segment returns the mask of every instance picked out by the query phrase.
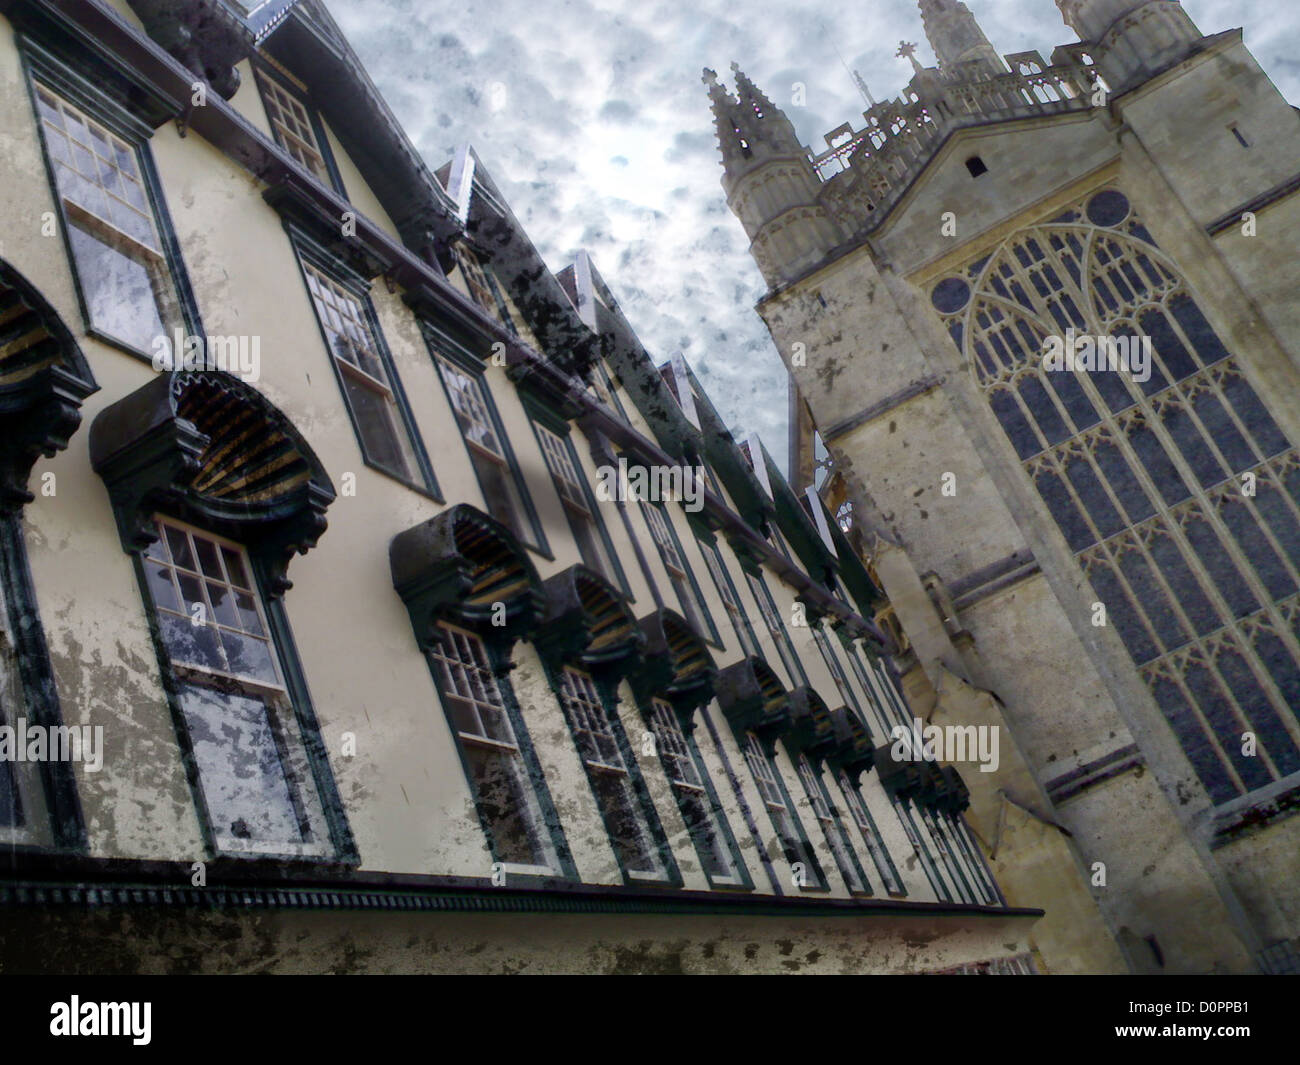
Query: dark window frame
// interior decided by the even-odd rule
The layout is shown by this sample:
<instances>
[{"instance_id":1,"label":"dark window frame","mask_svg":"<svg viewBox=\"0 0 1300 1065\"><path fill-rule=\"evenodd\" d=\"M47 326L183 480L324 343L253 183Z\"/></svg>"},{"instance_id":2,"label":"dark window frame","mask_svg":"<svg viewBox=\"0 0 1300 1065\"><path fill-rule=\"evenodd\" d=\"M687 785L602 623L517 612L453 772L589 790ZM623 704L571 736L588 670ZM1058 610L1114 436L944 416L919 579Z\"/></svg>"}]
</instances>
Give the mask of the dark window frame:
<instances>
[{"instance_id":1,"label":"dark window frame","mask_svg":"<svg viewBox=\"0 0 1300 1065\"><path fill-rule=\"evenodd\" d=\"M787 741L787 753L807 794L808 782L801 771L800 762L806 760L819 793L816 797L809 793L808 798L813 816L821 825L828 849L837 866L840 866L839 854L831 837L831 832L836 831L863 888L855 890L841 866L839 870L849 895L855 897L873 897L874 893L868 876L849 837L842 813L833 801L823 776L825 766L823 761L796 749ZM821 798L829 813L829 826L817 813L816 798Z\"/></svg>"},{"instance_id":2,"label":"dark window frame","mask_svg":"<svg viewBox=\"0 0 1300 1065\"><path fill-rule=\"evenodd\" d=\"M252 853L223 850L218 843L194 751L188 718L181 702L182 677L175 670L159 621L158 605L145 570L143 549L134 551L131 556L187 778L208 857L244 861L276 860L314 866L342 864L359 867L361 859L347 821L346 811L335 780L283 599L267 593L276 581L264 552L247 543L240 543L250 564L254 591L258 595L303 750L327 828L332 852L321 855ZM157 516L210 532L198 517L166 512Z\"/></svg>"},{"instance_id":3,"label":"dark window frame","mask_svg":"<svg viewBox=\"0 0 1300 1065\"><path fill-rule=\"evenodd\" d=\"M845 795L846 804L856 803L862 810L869 830L874 838L875 848L865 833L862 826L850 809L850 819L854 821L888 896L902 898L908 895L906 884L900 874L859 783L855 782L853 775L846 769L840 767L836 773L837 782ZM888 872L882 865L876 849L883 855ZM849 791L853 797L851 801Z\"/></svg>"},{"instance_id":4,"label":"dark window frame","mask_svg":"<svg viewBox=\"0 0 1300 1065\"><path fill-rule=\"evenodd\" d=\"M725 612L730 616L739 647L746 656L760 656L760 647L749 616L745 610L734 581L726 566L720 546L713 534L704 535L696 528L696 539L702 556ZM725 606L728 593L736 608L737 616L732 616ZM707 563L711 556L719 569L717 573ZM725 588L719 583L719 573L726 584Z\"/></svg>"},{"instance_id":5,"label":"dark window frame","mask_svg":"<svg viewBox=\"0 0 1300 1065\"><path fill-rule=\"evenodd\" d=\"M638 707L646 728L656 740L656 753L677 803L678 808L701 863L701 871L713 890L726 891L753 891L755 886L737 840L706 767L696 738L694 716L684 722L682 713L665 700L653 697L640 702ZM673 777L664 758L664 750L654 724L652 703L659 701L672 716L684 741L688 756L701 782L705 802L721 830L722 841L736 869L739 883L718 882L705 866L704 855L705 844L700 840L699 827L691 823L679 786Z\"/></svg>"},{"instance_id":6,"label":"dark window frame","mask_svg":"<svg viewBox=\"0 0 1300 1065\"><path fill-rule=\"evenodd\" d=\"M765 625L769 630L776 648L789 677L791 687L810 687L806 671L791 638L785 621L768 586L761 566L744 567L753 598ZM760 590L780 628L773 630L767 620L763 601L759 597Z\"/></svg>"},{"instance_id":7,"label":"dark window frame","mask_svg":"<svg viewBox=\"0 0 1300 1065\"><path fill-rule=\"evenodd\" d=\"M669 508L662 503L649 500L640 500L640 506L647 508L654 507L665 526L681 563L684 577L693 594L694 602L689 605L681 603L683 614L690 621L689 609L697 607L702 616L701 620L706 627L699 635L711 646L719 650L725 650L719 630L709 608L691 562L686 556L682 542L670 517ZM670 585L674 584L663 549L654 533L649 517L643 513L643 521L659 556Z\"/></svg>"},{"instance_id":8,"label":"dark window frame","mask_svg":"<svg viewBox=\"0 0 1300 1065\"><path fill-rule=\"evenodd\" d=\"M804 863L809 871L808 883L799 887L800 892L829 893L830 888L828 879L790 793L776 754L776 742L771 739L766 739L750 729L733 727L733 732L764 810L777 840L781 844L783 855L791 873L796 862ZM795 829L797 839L786 840L773 817L759 780L748 757L749 740L752 736L780 790L785 810Z\"/></svg>"},{"instance_id":9,"label":"dark window frame","mask_svg":"<svg viewBox=\"0 0 1300 1065\"><path fill-rule=\"evenodd\" d=\"M370 282L324 248L296 224L286 221L285 225L298 265L304 296L317 325L324 352L337 385L341 402L352 426L358 451L365 466L439 503L444 502L435 473L389 347L380 325L370 294ZM381 464L368 454L359 420L348 398L347 387L310 288L307 269L310 265L356 297L362 309L378 356L388 377L388 384L401 428L406 431L420 480L409 479Z\"/></svg>"},{"instance_id":10,"label":"dark window frame","mask_svg":"<svg viewBox=\"0 0 1300 1065\"><path fill-rule=\"evenodd\" d=\"M28 556L21 510L0 506L0 609L4 609L13 658L6 667L12 670L12 682L21 692L20 714L37 726L52 727L68 724L63 717ZM14 767L14 785L21 803L28 784L39 786L43 821L30 841L12 841L3 845L12 853L36 853L52 851L81 854L87 853L88 841L74 770L70 762L46 759L23 779L20 767ZM9 707L3 707L4 723L13 727L17 722L8 719Z\"/></svg>"},{"instance_id":11,"label":"dark window frame","mask_svg":"<svg viewBox=\"0 0 1300 1065\"><path fill-rule=\"evenodd\" d=\"M492 430L500 444L503 458L513 481L523 509L519 516L520 530L519 541L527 549L549 560L554 557L517 455L501 418L496 399L487 381L486 367L482 360L422 320L422 331L452 422L456 425L488 513L492 515L492 506L471 451L471 445L459 427L459 416L439 361L443 358L478 383ZM502 521L508 528L510 523Z\"/></svg>"},{"instance_id":12,"label":"dark window frame","mask_svg":"<svg viewBox=\"0 0 1300 1065\"><path fill-rule=\"evenodd\" d=\"M554 875L507 871L507 882L544 883L549 880L578 881L580 877L526 721L508 675L512 667L512 643L504 639L493 640L482 633L467 629L453 619L446 619L446 626L469 633L482 642L492 669L498 691L513 733L528 781L534 792L560 868ZM502 860L493 828L474 779L473 769L459 737L453 710L449 705L430 650L421 653L425 660L459 760L478 820L494 863L511 864Z\"/></svg>"},{"instance_id":13,"label":"dark window frame","mask_svg":"<svg viewBox=\"0 0 1300 1065\"><path fill-rule=\"evenodd\" d=\"M453 246L453 256L465 282L471 298L488 314L498 319L500 325L515 337L520 335L505 294L489 265L484 263L473 249L466 246L463 241ZM493 301L493 306L487 306L475 297L475 282L470 276L465 264L467 260L482 274L484 283Z\"/></svg>"},{"instance_id":14,"label":"dark window frame","mask_svg":"<svg viewBox=\"0 0 1300 1065\"><path fill-rule=\"evenodd\" d=\"M579 664L543 660L544 669L571 738L616 863L626 886L646 888L681 888L684 882L669 840L618 712L618 683L612 679L598 676ZM585 762L574 731L574 718L567 705L561 677L567 668L591 678L599 699L628 776L628 781L665 874L662 879L634 875L627 867L614 838L609 818L593 779L593 771Z\"/></svg>"},{"instance_id":15,"label":"dark window frame","mask_svg":"<svg viewBox=\"0 0 1300 1065\"><path fill-rule=\"evenodd\" d=\"M913 848L932 888L939 900L943 902L956 902L934 856L931 852L925 835L920 831L915 818L911 800L894 800L893 805L904 831L905 837Z\"/></svg>"},{"instance_id":16,"label":"dark window frame","mask_svg":"<svg viewBox=\"0 0 1300 1065\"><path fill-rule=\"evenodd\" d=\"M573 439L572 425L560 415L547 409L528 392L521 392L520 396L532 427L536 444L542 455L544 465L553 482L555 477L546 461L539 429L545 429L561 439L572 466L581 474L583 467ZM612 539L589 480L583 478L581 485L595 532L599 536L615 572L604 576L620 589L629 603L635 602L623 565ZM600 567L593 565L584 557L583 562L598 573L602 572ZM569 510L561 497L560 504L568 519ZM556 495L561 495L556 485Z\"/></svg>"},{"instance_id":17,"label":"dark window frame","mask_svg":"<svg viewBox=\"0 0 1300 1065\"><path fill-rule=\"evenodd\" d=\"M316 141L316 146L326 170L330 187L344 199L348 201L348 194L319 108L315 103L310 90L305 92L291 81L263 56L255 51L249 58L256 90L275 144L298 165L302 165L288 152L268 108L265 91L262 81L263 77L273 81L277 87L295 99L303 107L309 118ZM317 180L322 180L321 176L308 168L307 173Z\"/></svg>"},{"instance_id":18,"label":"dark window frame","mask_svg":"<svg viewBox=\"0 0 1300 1065\"><path fill-rule=\"evenodd\" d=\"M37 84L73 105L132 147L161 248L162 258L175 293L181 324L188 336L206 336L158 171L149 144L154 132L154 115L126 104L134 98L127 78L112 71L100 71L107 80L103 85L92 84L71 64L71 60L21 32L18 42L24 79L48 187L60 225L60 232L86 334L152 366L154 356L94 324L81 270L71 239L72 224L58 186L37 97Z\"/></svg>"}]
</instances>

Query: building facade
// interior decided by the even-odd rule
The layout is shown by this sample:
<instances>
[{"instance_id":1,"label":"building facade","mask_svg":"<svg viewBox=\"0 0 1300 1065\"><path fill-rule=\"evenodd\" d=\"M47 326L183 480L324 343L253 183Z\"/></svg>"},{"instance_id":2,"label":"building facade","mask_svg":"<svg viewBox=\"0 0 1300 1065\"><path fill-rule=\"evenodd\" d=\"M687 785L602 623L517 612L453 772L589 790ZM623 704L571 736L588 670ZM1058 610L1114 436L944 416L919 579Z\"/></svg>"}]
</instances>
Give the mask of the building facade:
<instances>
[{"instance_id":1,"label":"building facade","mask_svg":"<svg viewBox=\"0 0 1300 1065\"><path fill-rule=\"evenodd\" d=\"M1300 216L1300 119L1244 46L1240 29L1205 36L1174 0L1056 0L1076 43L1001 57L964 2L919 0L936 67L924 67L905 43L914 74L902 96L827 134L825 151L804 150L785 116L737 69L733 94L705 71L724 162L723 187L770 288L759 308L792 374L795 421L792 482L822 487L886 591L912 703L964 719L959 694L1008 727L1025 774L975 805L974 824L988 833L1012 798L1068 831L1081 877L1134 971L1296 971L1300 915L1300 698L1300 511L1296 231ZM1028 850L993 863L1012 901L1034 893L1051 916L1055 887L1039 877Z\"/></svg>"},{"instance_id":2,"label":"building facade","mask_svg":"<svg viewBox=\"0 0 1300 1065\"><path fill-rule=\"evenodd\" d=\"M681 358L651 359L588 257L553 275L470 148L435 172L415 153L321 3L126 0L0 1L4 221L0 236L0 585L1 963L6 971L1030 972L1069 967L1033 940L1039 908L1007 904L966 816L969 792L960 772L923 760L901 772L876 764L891 727L910 722L893 659L899 643L872 620L883 594L815 493L796 494L756 439L735 440Z\"/></svg>"}]
</instances>

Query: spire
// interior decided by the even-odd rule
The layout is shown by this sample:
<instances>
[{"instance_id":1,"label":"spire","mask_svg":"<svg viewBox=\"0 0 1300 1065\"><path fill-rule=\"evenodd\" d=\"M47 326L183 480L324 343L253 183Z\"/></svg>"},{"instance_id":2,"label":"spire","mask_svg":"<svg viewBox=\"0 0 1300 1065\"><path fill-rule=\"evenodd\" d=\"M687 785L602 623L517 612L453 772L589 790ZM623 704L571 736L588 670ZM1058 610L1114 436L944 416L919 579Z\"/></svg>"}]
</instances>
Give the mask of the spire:
<instances>
[{"instance_id":1,"label":"spire","mask_svg":"<svg viewBox=\"0 0 1300 1065\"><path fill-rule=\"evenodd\" d=\"M749 235L755 260L771 285L793 276L844 240L821 201L822 184L789 118L733 62L734 96L719 82L716 72L705 67L702 78L708 92L723 161L722 185L728 202Z\"/></svg>"},{"instance_id":2,"label":"spire","mask_svg":"<svg viewBox=\"0 0 1300 1065\"><path fill-rule=\"evenodd\" d=\"M760 119L768 115L778 113L778 109L773 105L771 101L744 73L737 63L732 61L731 68L741 104L749 107Z\"/></svg>"},{"instance_id":3,"label":"spire","mask_svg":"<svg viewBox=\"0 0 1300 1065\"><path fill-rule=\"evenodd\" d=\"M843 67L849 73L856 88L869 108L874 108L876 103L863 77L856 69L850 68L837 44L832 42Z\"/></svg>"},{"instance_id":4,"label":"spire","mask_svg":"<svg viewBox=\"0 0 1300 1065\"><path fill-rule=\"evenodd\" d=\"M966 4L960 0L918 0L926 35L942 70L949 70L958 64L978 60L1003 73L1006 68L1001 57L986 36Z\"/></svg>"},{"instance_id":5,"label":"spire","mask_svg":"<svg viewBox=\"0 0 1300 1065\"><path fill-rule=\"evenodd\" d=\"M861 74L855 68L851 72L852 78L862 97L867 104L869 109L877 106L877 103L871 93L867 84Z\"/></svg>"},{"instance_id":6,"label":"spire","mask_svg":"<svg viewBox=\"0 0 1300 1065\"><path fill-rule=\"evenodd\" d=\"M784 113L733 62L732 69L737 95L733 96L719 83L715 71L704 68L702 79L708 91L724 163L728 170L741 169L742 160L757 160L776 155L794 155L802 157L805 153L791 123Z\"/></svg>"}]
</instances>

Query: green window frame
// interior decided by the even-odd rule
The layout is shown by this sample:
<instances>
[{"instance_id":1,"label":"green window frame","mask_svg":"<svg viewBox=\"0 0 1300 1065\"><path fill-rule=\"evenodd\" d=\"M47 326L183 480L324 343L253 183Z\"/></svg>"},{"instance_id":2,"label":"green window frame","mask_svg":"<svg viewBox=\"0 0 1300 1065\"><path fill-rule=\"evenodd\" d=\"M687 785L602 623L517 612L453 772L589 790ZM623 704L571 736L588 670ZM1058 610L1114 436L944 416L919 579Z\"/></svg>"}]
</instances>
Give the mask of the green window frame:
<instances>
[{"instance_id":1,"label":"green window frame","mask_svg":"<svg viewBox=\"0 0 1300 1065\"><path fill-rule=\"evenodd\" d=\"M859 787L855 786L848 772L841 768L836 776L850 814L857 826L888 895L903 897L907 895L906 887L900 876L887 846L878 829L877 824Z\"/></svg>"},{"instance_id":2,"label":"green window frame","mask_svg":"<svg viewBox=\"0 0 1300 1065\"><path fill-rule=\"evenodd\" d=\"M891 721L893 707L888 707L882 702L882 698L869 677L867 667L859 656L857 648L845 645L845 653L870 708L875 723L879 725L881 737L889 737L895 721Z\"/></svg>"},{"instance_id":3,"label":"green window frame","mask_svg":"<svg viewBox=\"0 0 1300 1065\"><path fill-rule=\"evenodd\" d=\"M869 896L873 894L869 880L850 842L840 813L832 801L823 779L820 765L815 765L805 752L800 752L793 759L805 790L814 816L821 826L828 846L850 894Z\"/></svg>"},{"instance_id":4,"label":"green window frame","mask_svg":"<svg viewBox=\"0 0 1300 1065\"><path fill-rule=\"evenodd\" d=\"M961 814L948 815L948 825L952 831L952 836L965 856L967 864L979 884L987 902L991 905L1005 904L1005 900L992 874L987 862L975 843L970 827Z\"/></svg>"},{"instance_id":5,"label":"green window frame","mask_svg":"<svg viewBox=\"0 0 1300 1065\"><path fill-rule=\"evenodd\" d=\"M596 359L592 363L588 381L588 390L622 421L627 423L627 415L617 391L617 386L602 359Z\"/></svg>"},{"instance_id":6,"label":"green window frame","mask_svg":"<svg viewBox=\"0 0 1300 1065\"><path fill-rule=\"evenodd\" d=\"M503 648L462 627L444 621L437 624L438 640L425 654L474 800L476 813L494 862L508 875L577 879L577 873L551 796L514 691L505 674L507 653ZM525 846L530 852L523 861Z\"/></svg>"},{"instance_id":7,"label":"green window frame","mask_svg":"<svg viewBox=\"0 0 1300 1065\"><path fill-rule=\"evenodd\" d=\"M723 607L731 620L738 644L745 656L750 657L760 655L758 642L748 615L741 604L736 586L724 562L721 550L716 543L697 536L697 543Z\"/></svg>"},{"instance_id":8,"label":"green window frame","mask_svg":"<svg viewBox=\"0 0 1300 1065\"><path fill-rule=\"evenodd\" d=\"M276 859L309 863L358 862L358 858L331 770L281 598L268 595L265 562L256 549L161 512L153 517L154 540L132 555L197 812L210 855L247 859ZM260 777L264 788L262 799L244 792ZM217 823L233 812L240 816L224 825ZM287 826L298 838L275 832ZM279 812L272 813L271 799L279 801Z\"/></svg>"},{"instance_id":9,"label":"green window frame","mask_svg":"<svg viewBox=\"0 0 1300 1065\"><path fill-rule=\"evenodd\" d=\"M913 802L908 801L895 801L894 806L905 834L920 862L933 890L941 901L950 902L954 901L951 889L938 866L925 835L920 829L914 817Z\"/></svg>"},{"instance_id":10,"label":"green window frame","mask_svg":"<svg viewBox=\"0 0 1300 1065\"><path fill-rule=\"evenodd\" d=\"M528 548L550 558L550 549L527 484L501 418L482 362L434 336L426 329L426 341L438 372L448 406L459 426L467 455L479 484L488 513L507 528Z\"/></svg>"},{"instance_id":11,"label":"green window frame","mask_svg":"<svg viewBox=\"0 0 1300 1065\"><path fill-rule=\"evenodd\" d=\"M772 637L776 648L786 670L791 687L809 686L808 678L782 617L761 570L753 571L746 569L746 576L756 603Z\"/></svg>"},{"instance_id":12,"label":"green window frame","mask_svg":"<svg viewBox=\"0 0 1300 1065\"><path fill-rule=\"evenodd\" d=\"M795 884L801 891L824 892L828 890L825 874L817 858L788 790L773 748L769 749L755 732L749 731L736 735L742 752L793 877L793 870L796 864L804 866L807 882Z\"/></svg>"},{"instance_id":13,"label":"green window frame","mask_svg":"<svg viewBox=\"0 0 1300 1065\"><path fill-rule=\"evenodd\" d=\"M974 904L979 903L975 891L961 858L954 849L952 843L934 812L924 805L917 805L921 821L948 876L949 881L960 896L962 901Z\"/></svg>"},{"instance_id":14,"label":"green window frame","mask_svg":"<svg viewBox=\"0 0 1300 1065\"><path fill-rule=\"evenodd\" d=\"M643 518L659 553L660 559L678 598L683 614L709 643L722 650L721 638L691 566L685 555L682 545L666 508L654 501L642 500Z\"/></svg>"},{"instance_id":15,"label":"green window frame","mask_svg":"<svg viewBox=\"0 0 1300 1065\"><path fill-rule=\"evenodd\" d=\"M666 835L617 712L617 698L612 686L582 669L565 664L552 674L556 695L566 719L621 874L626 884L655 884L681 886L682 879Z\"/></svg>"},{"instance_id":16,"label":"green window frame","mask_svg":"<svg viewBox=\"0 0 1300 1065\"><path fill-rule=\"evenodd\" d=\"M203 336L200 316L148 142L153 133L150 115L140 115L126 103L132 94L107 71L101 85L92 84L67 61L26 36L21 41L29 94L46 168L46 172L87 333L151 364L163 351L170 352L178 329L183 336Z\"/></svg>"},{"instance_id":17,"label":"green window frame","mask_svg":"<svg viewBox=\"0 0 1300 1065\"><path fill-rule=\"evenodd\" d=\"M295 225L287 225L297 255L305 289L365 465L441 503L436 477L369 295L370 282L331 255Z\"/></svg>"},{"instance_id":18,"label":"green window frame","mask_svg":"<svg viewBox=\"0 0 1300 1065\"><path fill-rule=\"evenodd\" d=\"M684 728L679 713L663 699L652 698L641 710L654 739L658 756L700 860L702 871L713 888L752 890L753 883L732 830L702 759L692 728Z\"/></svg>"},{"instance_id":19,"label":"green window frame","mask_svg":"<svg viewBox=\"0 0 1300 1065\"><path fill-rule=\"evenodd\" d=\"M476 254L459 241L453 248L453 255L469 290L472 299L485 311L499 322L508 332L517 337L519 333L508 302L491 268L480 262Z\"/></svg>"},{"instance_id":20,"label":"green window frame","mask_svg":"<svg viewBox=\"0 0 1300 1065\"><path fill-rule=\"evenodd\" d=\"M859 663L863 669L869 685L868 690L872 693L882 712L894 719L894 724L886 728L886 735L890 734L894 726L901 725L907 728L911 727L912 715L902 698L895 679L883 661L873 661L867 657L866 651L860 645L858 652L862 657Z\"/></svg>"},{"instance_id":21,"label":"green window frame","mask_svg":"<svg viewBox=\"0 0 1300 1065\"><path fill-rule=\"evenodd\" d=\"M324 124L309 92L305 91L263 57L255 56L252 61L254 77L267 120L277 145L299 165L346 200L347 194Z\"/></svg>"},{"instance_id":22,"label":"green window frame","mask_svg":"<svg viewBox=\"0 0 1300 1065\"><path fill-rule=\"evenodd\" d=\"M17 730L20 718L38 726L58 726L62 721L28 563L20 514L0 509L0 639L0 724ZM55 760L39 763L20 759L0 761L0 844L13 850L63 848L82 850L86 844L73 767L67 761Z\"/></svg>"},{"instance_id":23,"label":"green window frame","mask_svg":"<svg viewBox=\"0 0 1300 1065\"><path fill-rule=\"evenodd\" d=\"M629 601L633 601L629 584L588 478L582 476L582 467L568 423L541 416L526 399L525 406L530 408L532 426L537 443L558 496L583 563L620 588Z\"/></svg>"}]
</instances>

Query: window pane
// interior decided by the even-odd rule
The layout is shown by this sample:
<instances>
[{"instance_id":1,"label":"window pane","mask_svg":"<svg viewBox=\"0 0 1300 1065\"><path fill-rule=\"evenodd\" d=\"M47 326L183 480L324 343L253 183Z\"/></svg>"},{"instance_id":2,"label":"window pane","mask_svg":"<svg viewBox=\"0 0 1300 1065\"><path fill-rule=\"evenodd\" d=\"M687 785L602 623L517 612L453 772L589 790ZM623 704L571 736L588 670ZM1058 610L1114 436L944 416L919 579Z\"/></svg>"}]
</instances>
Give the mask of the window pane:
<instances>
[{"instance_id":1,"label":"window pane","mask_svg":"<svg viewBox=\"0 0 1300 1065\"><path fill-rule=\"evenodd\" d=\"M141 351L152 351L154 338L171 335L162 320L153 277L149 268L110 246L76 223L69 227L69 236L89 317L95 328Z\"/></svg>"},{"instance_id":2,"label":"window pane","mask_svg":"<svg viewBox=\"0 0 1300 1065\"><path fill-rule=\"evenodd\" d=\"M269 645L265 640L235 632L222 630L221 639L227 657L229 672L239 675L256 678L274 684L277 679L275 668Z\"/></svg>"},{"instance_id":3,"label":"window pane","mask_svg":"<svg viewBox=\"0 0 1300 1065\"><path fill-rule=\"evenodd\" d=\"M179 617L171 614L159 613L159 620L164 642L173 661L178 664L193 666L206 671L221 672L225 671L225 663L216 630L205 624L194 625L189 615Z\"/></svg>"},{"instance_id":4,"label":"window pane","mask_svg":"<svg viewBox=\"0 0 1300 1065\"><path fill-rule=\"evenodd\" d=\"M526 865L545 866L550 864L549 850L541 837L541 820L532 791L524 779L524 771L517 754L490 749L467 743L464 747L467 760L470 764L481 815L490 828L494 845L494 855L499 861Z\"/></svg>"},{"instance_id":5,"label":"window pane","mask_svg":"<svg viewBox=\"0 0 1300 1065\"><path fill-rule=\"evenodd\" d=\"M179 613L183 611L168 568L155 562L145 562L145 571L150 590L155 603L159 608Z\"/></svg>"},{"instance_id":6,"label":"window pane","mask_svg":"<svg viewBox=\"0 0 1300 1065\"><path fill-rule=\"evenodd\" d=\"M663 870L630 782L625 774L597 771L590 772L592 784L604 815L611 842L625 868L630 871L660 876Z\"/></svg>"},{"instance_id":7,"label":"window pane","mask_svg":"<svg viewBox=\"0 0 1300 1065\"><path fill-rule=\"evenodd\" d=\"M403 427L399 427L397 410L389 398L348 377L345 371L343 377L345 392L356 422L364 453L369 460L404 479L411 481L415 464L409 441Z\"/></svg>"},{"instance_id":8,"label":"window pane","mask_svg":"<svg viewBox=\"0 0 1300 1065\"><path fill-rule=\"evenodd\" d=\"M240 844L298 844L310 840L294 803L266 705L261 700L241 695L219 693L194 685L183 686L180 696L208 810L218 843L239 848Z\"/></svg>"},{"instance_id":9,"label":"window pane","mask_svg":"<svg viewBox=\"0 0 1300 1065\"><path fill-rule=\"evenodd\" d=\"M467 762L480 816L492 842L495 859L503 862L556 869L558 862L536 788L529 778L485 645L476 635L442 625L439 643L429 652L445 705Z\"/></svg>"}]
</instances>

